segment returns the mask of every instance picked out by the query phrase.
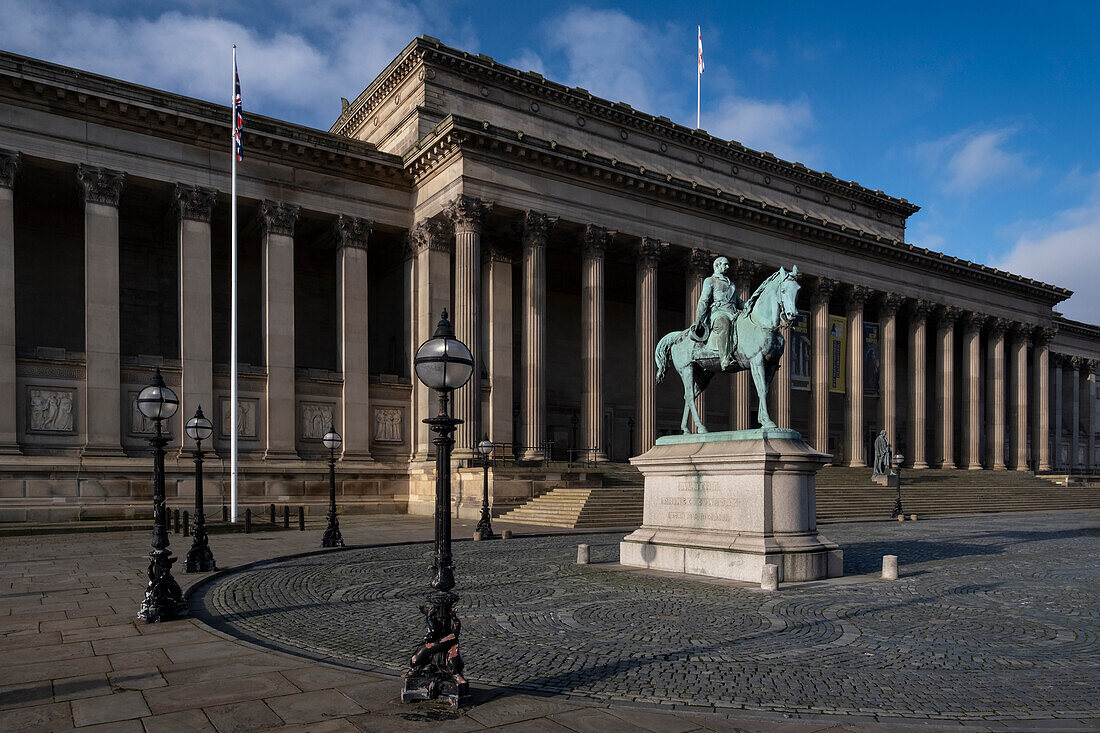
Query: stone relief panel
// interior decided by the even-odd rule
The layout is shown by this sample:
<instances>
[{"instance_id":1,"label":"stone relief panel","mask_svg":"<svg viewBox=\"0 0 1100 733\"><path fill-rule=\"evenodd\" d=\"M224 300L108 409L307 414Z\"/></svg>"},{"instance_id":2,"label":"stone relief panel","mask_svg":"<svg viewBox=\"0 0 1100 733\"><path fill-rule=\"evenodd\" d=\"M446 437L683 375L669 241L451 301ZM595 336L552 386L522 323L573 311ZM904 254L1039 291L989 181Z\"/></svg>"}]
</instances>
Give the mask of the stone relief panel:
<instances>
[{"instance_id":1,"label":"stone relief panel","mask_svg":"<svg viewBox=\"0 0 1100 733\"><path fill-rule=\"evenodd\" d=\"M380 443L403 443L403 412L401 408L387 407L379 407L374 410L374 441Z\"/></svg>"},{"instance_id":2,"label":"stone relief panel","mask_svg":"<svg viewBox=\"0 0 1100 733\"><path fill-rule=\"evenodd\" d=\"M333 405L325 403L314 403L302 402L300 408L301 438L307 440L321 440L325 434L333 425Z\"/></svg>"},{"instance_id":3,"label":"stone relief panel","mask_svg":"<svg viewBox=\"0 0 1100 733\"><path fill-rule=\"evenodd\" d=\"M131 434L139 435L143 435L155 433L155 421L145 416L138 407L137 400L140 392L130 392L130 421L129 430Z\"/></svg>"},{"instance_id":4,"label":"stone relief panel","mask_svg":"<svg viewBox=\"0 0 1100 733\"><path fill-rule=\"evenodd\" d=\"M237 430L238 438L257 438L257 422L258 400L252 399L238 399ZM230 402L229 398L221 397L221 412L220 433L223 438L231 437L231 425Z\"/></svg>"},{"instance_id":5,"label":"stone relief panel","mask_svg":"<svg viewBox=\"0 0 1100 733\"><path fill-rule=\"evenodd\" d=\"M28 427L30 431L70 433L74 431L74 419L75 389L66 389L35 387L29 387L28 392Z\"/></svg>"}]
</instances>

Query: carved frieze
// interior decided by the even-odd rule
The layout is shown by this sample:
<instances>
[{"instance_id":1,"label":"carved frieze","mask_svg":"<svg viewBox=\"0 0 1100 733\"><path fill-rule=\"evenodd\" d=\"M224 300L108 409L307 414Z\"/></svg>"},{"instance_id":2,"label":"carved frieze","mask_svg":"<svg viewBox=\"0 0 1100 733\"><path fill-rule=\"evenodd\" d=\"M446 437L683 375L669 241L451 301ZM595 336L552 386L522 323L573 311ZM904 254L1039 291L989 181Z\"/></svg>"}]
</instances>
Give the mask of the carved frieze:
<instances>
[{"instance_id":1,"label":"carved frieze","mask_svg":"<svg viewBox=\"0 0 1100 733\"><path fill-rule=\"evenodd\" d=\"M0 149L0 187L5 188L13 188L16 177L21 166L21 153L14 151Z\"/></svg>"},{"instance_id":2,"label":"carved frieze","mask_svg":"<svg viewBox=\"0 0 1100 733\"><path fill-rule=\"evenodd\" d=\"M368 219L343 215L339 215L334 222L333 233L335 243L337 248L350 247L365 249L374 224Z\"/></svg>"},{"instance_id":3,"label":"carved frieze","mask_svg":"<svg viewBox=\"0 0 1100 733\"><path fill-rule=\"evenodd\" d=\"M181 220L191 220L203 222L210 222L217 195L216 189L177 183L174 194L178 215Z\"/></svg>"},{"instance_id":4,"label":"carved frieze","mask_svg":"<svg viewBox=\"0 0 1100 733\"><path fill-rule=\"evenodd\" d=\"M237 427L238 438L254 439L258 437L257 424L258 400L238 398ZM230 408L231 402L229 398L222 397L220 401L221 405L220 433L221 437L226 439L230 438L232 429Z\"/></svg>"},{"instance_id":5,"label":"carved frieze","mask_svg":"<svg viewBox=\"0 0 1100 733\"><path fill-rule=\"evenodd\" d=\"M83 188L85 203L95 203L117 207L125 179L125 173L104 168L80 164L77 168L77 177Z\"/></svg>"},{"instance_id":6,"label":"carved frieze","mask_svg":"<svg viewBox=\"0 0 1100 733\"><path fill-rule=\"evenodd\" d=\"M265 235L270 234L289 236L293 236L295 225L299 215L300 207L296 205L268 200L264 200L261 204L260 212L261 226Z\"/></svg>"},{"instance_id":7,"label":"carved frieze","mask_svg":"<svg viewBox=\"0 0 1100 733\"><path fill-rule=\"evenodd\" d=\"M44 387L29 387L28 392L28 430L35 432L58 433L74 433L75 389Z\"/></svg>"},{"instance_id":8,"label":"carved frieze","mask_svg":"<svg viewBox=\"0 0 1100 733\"><path fill-rule=\"evenodd\" d=\"M403 412L401 408L393 407L379 407L374 409L374 442L381 443L403 443Z\"/></svg>"},{"instance_id":9,"label":"carved frieze","mask_svg":"<svg viewBox=\"0 0 1100 733\"><path fill-rule=\"evenodd\" d=\"M455 231L480 232L484 218L492 211L494 203L484 201L467 195L461 194L447 204L444 210L444 214L453 224Z\"/></svg>"},{"instance_id":10,"label":"carved frieze","mask_svg":"<svg viewBox=\"0 0 1100 733\"><path fill-rule=\"evenodd\" d=\"M333 427L333 418L334 412L333 405L329 403L320 403L302 402L299 407L300 413L301 438L305 440L321 440L325 434Z\"/></svg>"}]
</instances>

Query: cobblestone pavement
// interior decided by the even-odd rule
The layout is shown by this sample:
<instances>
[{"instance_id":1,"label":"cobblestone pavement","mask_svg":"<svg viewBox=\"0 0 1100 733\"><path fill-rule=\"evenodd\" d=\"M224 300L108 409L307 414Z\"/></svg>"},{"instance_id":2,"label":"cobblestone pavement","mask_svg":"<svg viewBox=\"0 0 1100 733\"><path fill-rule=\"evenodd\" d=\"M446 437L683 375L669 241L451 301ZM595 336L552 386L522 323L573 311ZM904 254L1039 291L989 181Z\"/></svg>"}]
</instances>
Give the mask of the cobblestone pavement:
<instances>
[{"instance_id":1,"label":"cobblestone pavement","mask_svg":"<svg viewBox=\"0 0 1100 733\"><path fill-rule=\"evenodd\" d=\"M549 536L454 545L468 677L477 682L582 698L710 708L911 717L958 721L1069 718L1090 719L1100 728L1100 513L1002 515L924 522L829 525L825 533L846 549L846 578L785 586L773 594L742 584L625 570L616 565L619 535ZM426 591L430 545L414 544L349 550L269 563L229 575L204 588L195 599L204 620L229 633L308 655L368 669L400 671L423 632L417 606ZM896 582L877 577L883 554L899 554L903 576ZM573 565L580 541L592 545L593 566Z\"/></svg>"}]
</instances>

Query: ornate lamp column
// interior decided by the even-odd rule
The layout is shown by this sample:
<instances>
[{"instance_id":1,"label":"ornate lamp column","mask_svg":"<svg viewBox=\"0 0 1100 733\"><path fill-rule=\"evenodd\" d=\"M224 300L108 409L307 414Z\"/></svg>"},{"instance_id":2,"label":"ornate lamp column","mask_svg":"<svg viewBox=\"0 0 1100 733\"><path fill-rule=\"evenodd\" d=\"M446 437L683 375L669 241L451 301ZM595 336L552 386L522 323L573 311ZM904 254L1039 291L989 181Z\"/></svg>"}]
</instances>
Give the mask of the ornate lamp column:
<instances>
[{"instance_id":1,"label":"ornate lamp column","mask_svg":"<svg viewBox=\"0 0 1100 733\"><path fill-rule=\"evenodd\" d=\"M700 248L692 248L689 252L687 262L685 278L685 306L686 318L685 323L689 324L694 322L696 306L701 295L705 279L712 273L713 254L708 250ZM706 396L704 391L695 398L696 410L704 422L708 420L705 409L706 401Z\"/></svg>"},{"instance_id":2,"label":"ornate lamp column","mask_svg":"<svg viewBox=\"0 0 1100 733\"><path fill-rule=\"evenodd\" d=\"M1032 333L1034 347L1032 373L1034 382L1032 454L1037 471L1050 471L1052 467L1050 448L1050 344L1058 330L1050 327L1037 327Z\"/></svg>"},{"instance_id":3,"label":"ornate lamp column","mask_svg":"<svg viewBox=\"0 0 1100 733\"><path fill-rule=\"evenodd\" d=\"M330 450L329 467L330 497L329 511L327 517L328 523L322 539L322 547L343 547L344 543L339 526L336 501L335 472L336 457L334 452L341 447L342 437L331 428L322 438L323 445Z\"/></svg>"},{"instance_id":4,"label":"ornate lamp column","mask_svg":"<svg viewBox=\"0 0 1100 733\"><path fill-rule=\"evenodd\" d=\"M590 223L585 228L581 236L582 264L582 362L583 379L582 408L583 448L594 451L592 455L596 461L607 461L606 442L603 427L604 393L605 309L605 291L604 262L606 249L616 233Z\"/></svg>"},{"instance_id":5,"label":"ornate lamp column","mask_svg":"<svg viewBox=\"0 0 1100 733\"><path fill-rule=\"evenodd\" d=\"M956 469L954 435L954 363L955 323L962 313L961 309L951 306L945 306L939 311L937 337L937 367L937 386L938 408L940 413L938 457L940 461L940 469Z\"/></svg>"},{"instance_id":6,"label":"ornate lamp column","mask_svg":"<svg viewBox=\"0 0 1100 733\"><path fill-rule=\"evenodd\" d=\"M829 301L833 293L839 286L839 281L827 278L819 278L815 281L811 294L812 299L811 322L812 335L811 420L811 442L818 452L828 453L829 415L828 405L829 391Z\"/></svg>"},{"instance_id":7,"label":"ornate lamp column","mask_svg":"<svg viewBox=\"0 0 1100 733\"><path fill-rule=\"evenodd\" d=\"M295 346L294 321L294 229L299 213L299 206L266 200L261 203L260 216L262 235L262 269L265 363L267 372L266 389L266 444L265 459L282 460L297 458L295 438Z\"/></svg>"},{"instance_id":8,"label":"ornate lamp column","mask_svg":"<svg viewBox=\"0 0 1100 733\"><path fill-rule=\"evenodd\" d=\"M545 458L543 449L546 433L546 383L544 378L547 318L546 299L546 246L550 232L557 223L557 218L527 210L522 223L523 255L523 343L522 366L524 379L522 421L524 447L521 457L527 460L541 460Z\"/></svg>"},{"instance_id":9,"label":"ornate lamp column","mask_svg":"<svg viewBox=\"0 0 1100 733\"><path fill-rule=\"evenodd\" d=\"M444 698L455 708L469 695L468 682L462 675L464 664L459 653L460 622L454 612L454 604L460 599L452 590L455 585L451 546L451 486L450 459L454 430L459 421L449 416L448 403L450 393L466 383L474 369L474 360L464 344L456 340L445 309L434 336L419 347L414 361L417 377L425 386L436 391L439 399L438 414L425 421L438 436L433 442L436 446L435 551L433 565L434 576L426 605L418 607L426 618L428 630L418 651L413 655L410 667L403 675L402 702Z\"/></svg>"},{"instance_id":10,"label":"ornate lamp column","mask_svg":"<svg viewBox=\"0 0 1100 733\"><path fill-rule=\"evenodd\" d=\"M171 573L171 566L175 561L169 548L168 525L168 510L166 504L164 465L165 448L170 438L162 432L162 422L171 419L178 408L179 402L175 392L166 386L158 366L152 384L142 390L137 399L137 405L142 414L155 422L155 435L148 439L154 450L153 505L154 524L146 593L138 616L149 623L172 620L185 612L181 589Z\"/></svg>"},{"instance_id":11,"label":"ornate lamp column","mask_svg":"<svg viewBox=\"0 0 1100 733\"><path fill-rule=\"evenodd\" d=\"M1010 367L1011 395L1011 454L1010 459L1011 467L1017 471L1028 471L1027 448L1028 403L1028 364L1027 355L1028 341L1032 328L1029 324L1017 323L1012 326L1012 342L1009 363Z\"/></svg>"},{"instance_id":12,"label":"ornate lamp column","mask_svg":"<svg viewBox=\"0 0 1100 733\"><path fill-rule=\"evenodd\" d=\"M17 441L17 397L15 321L15 244L14 221L14 183L21 165L21 156L18 152L0 149L0 454L17 454L21 452Z\"/></svg>"},{"instance_id":13,"label":"ornate lamp column","mask_svg":"<svg viewBox=\"0 0 1100 733\"><path fill-rule=\"evenodd\" d=\"M367 246L373 223L367 219L340 215L333 222L333 237L337 251L338 362L342 375L342 407L340 411L343 436L343 461L371 461L371 416L368 371L365 367L369 359L368 278L368 257Z\"/></svg>"},{"instance_id":14,"label":"ornate lamp column","mask_svg":"<svg viewBox=\"0 0 1100 733\"><path fill-rule=\"evenodd\" d=\"M752 418L751 399L753 392L751 388L751 373L747 370L742 370L734 374L734 389L732 421L735 429L746 430L754 427ZM752 294L752 281L759 269L757 264L745 259L737 259L733 265L733 279L739 297L744 301Z\"/></svg>"},{"instance_id":15,"label":"ornate lamp column","mask_svg":"<svg viewBox=\"0 0 1100 733\"><path fill-rule=\"evenodd\" d=\"M928 468L926 452L927 381L926 372L926 321L932 307L931 302L921 299L910 302L909 349L909 357L911 366L909 384L909 451L912 468L919 469Z\"/></svg>"},{"instance_id":16,"label":"ornate lamp column","mask_svg":"<svg viewBox=\"0 0 1100 733\"><path fill-rule=\"evenodd\" d=\"M77 177L83 188L85 207L85 361L86 385L83 414L86 442L83 451L85 455L121 456L120 386L119 225L118 207L125 178L125 173L81 164L77 169Z\"/></svg>"},{"instance_id":17,"label":"ornate lamp column","mask_svg":"<svg viewBox=\"0 0 1100 733\"><path fill-rule=\"evenodd\" d=\"M848 339L847 400L846 421L848 450L847 465L851 467L867 467L867 460L864 451L864 432L865 428L864 409L864 305L872 293L872 289L854 284L849 290L845 301L848 321Z\"/></svg>"},{"instance_id":18,"label":"ornate lamp column","mask_svg":"<svg viewBox=\"0 0 1100 733\"><path fill-rule=\"evenodd\" d=\"M443 212L453 224L455 237L455 294L454 325L457 338L465 343L473 354L481 354L481 235L483 222L493 208L493 204L464 194L450 201ZM472 458L477 452L478 435L481 431L481 403L480 370L475 370L469 382L455 394L454 415L463 421L457 431L454 455L464 458Z\"/></svg>"},{"instance_id":19,"label":"ornate lamp column","mask_svg":"<svg viewBox=\"0 0 1100 733\"><path fill-rule=\"evenodd\" d=\"M894 294L884 294L879 306L879 316L881 331L881 347L882 363L880 373L880 393L882 424L882 429L886 430L888 439L894 446L897 442L897 310L904 302L904 297Z\"/></svg>"},{"instance_id":20,"label":"ornate lamp column","mask_svg":"<svg viewBox=\"0 0 1100 733\"><path fill-rule=\"evenodd\" d=\"M657 437L656 416L656 366L654 360L657 336L657 282L659 261L668 249L668 244L651 237L643 237L638 247L636 262L637 269L636 290L636 355L637 359L636 410L636 437L635 456L643 453L654 445Z\"/></svg>"},{"instance_id":21,"label":"ornate lamp column","mask_svg":"<svg viewBox=\"0 0 1100 733\"><path fill-rule=\"evenodd\" d=\"M192 545L185 558L185 572L210 572L217 569L214 557L209 547L208 537L205 525L203 487L203 460L204 452L201 447L201 442L212 435L212 424L204 415L199 404L194 415L186 424L185 433L197 444L193 454L195 465L195 509L193 539Z\"/></svg>"},{"instance_id":22,"label":"ornate lamp column","mask_svg":"<svg viewBox=\"0 0 1100 733\"><path fill-rule=\"evenodd\" d=\"M981 439L982 434L981 405L981 376L980 341L982 328L987 319L986 315L975 313L967 313L964 322L964 362L966 393L964 404L966 419L966 468L970 470L982 470Z\"/></svg>"},{"instance_id":23,"label":"ornate lamp column","mask_svg":"<svg viewBox=\"0 0 1100 733\"><path fill-rule=\"evenodd\" d=\"M1004 336L1009 324L1004 318L992 318L989 323L988 332L989 389L987 395L987 415L991 416L990 446L989 444L990 466L993 470L1006 470L1005 457L1005 401L1006 397L1004 373Z\"/></svg>"},{"instance_id":24,"label":"ornate lamp column","mask_svg":"<svg viewBox=\"0 0 1100 733\"><path fill-rule=\"evenodd\" d=\"M489 503L488 471L491 455L495 447L486 433L483 440L478 443L477 450L482 459L483 467L483 493L480 519L475 529L480 535L483 540L495 538L491 523L491 509Z\"/></svg>"}]
</instances>

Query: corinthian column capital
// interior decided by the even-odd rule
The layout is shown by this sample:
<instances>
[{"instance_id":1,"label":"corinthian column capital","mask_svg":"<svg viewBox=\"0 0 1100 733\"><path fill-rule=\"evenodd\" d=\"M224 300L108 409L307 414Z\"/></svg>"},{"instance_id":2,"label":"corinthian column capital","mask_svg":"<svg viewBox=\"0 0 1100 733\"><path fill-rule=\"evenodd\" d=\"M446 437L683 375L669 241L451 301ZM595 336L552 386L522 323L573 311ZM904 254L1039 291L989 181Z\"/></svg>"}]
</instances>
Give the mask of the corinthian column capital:
<instances>
[{"instance_id":1,"label":"corinthian column capital","mask_svg":"<svg viewBox=\"0 0 1100 733\"><path fill-rule=\"evenodd\" d=\"M813 283L811 287L811 298L813 303L818 304L827 303L834 293L840 286L840 282L835 279L824 277L818 277Z\"/></svg>"},{"instance_id":2,"label":"corinthian column capital","mask_svg":"<svg viewBox=\"0 0 1100 733\"><path fill-rule=\"evenodd\" d=\"M899 308L905 303L905 297L894 293L884 293L879 302L879 310L880 318L887 317L891 317L895 316Z\"/></svg>"},{"instance_id":3,"label":"corinthian column capital","mask_svg":"<svg viewBox=\"0 0 1100 733\"><path fill-rule=\"evenodd\" d=\"M939 310L938 315L939 325L943 328L953 328L958 320L962 317L963 313L962 309L954 306L949 306L945 305Z\"/></svg>"},{"instance_id":4,"label":"corinthian column capital","mask_svg":"<svg viewBox=\"0 0 1100 733\"><path fill-rule=\"evenodd\" d=\"M334 238L337 249L348 247L366 249L369 236L372 230L373 223L368 219L344 215L340 215L334 220L333 231Z\"/></svg>"},{"instance_id":5,"label":"corinthian column capital","mask_svg":"<svg viewBox=\"0 0 1100 733\"><path fill-rule=\"evenodd\" d=\"M480 232L484 218L492 211L494 203L483 201L465 194L461 194L447 204L442 212L451 221L456 231Z\"/></svg>"},{"instance_id":6,"label":"corinthian column capital","mask_svg":"<svg viewBox=\"0 0 1100 733\"><path fill-rule=\"evenodd\" d=\"M452 248L451 241L444 223L437 219L427 219L417 223L409 233L409 247L412 253L417 255L428 250L450 252Z\"/></svg>"},{"instance_id":7,"label":"corinthian column capital","mask_svg":"<svg viewBox=\"0 0 1100 733\"><path fill-rule=\"evenodd\" d=\"M104 168L80 164L77 168L77 177L82 185L86 203L96 203L115 207L119 205L120 194L125 180L125 173Z\"/></svg>"},{"instance_id":8,"label":"corinthian column capital","mask_svg":"<svg viewBox=\"0 0 1100 733\"><path fill-rule=\"evenodd\" d=\"M299 215L300 208L296 205L268 200L264 200L261 204L260 214L262 231L266 234L293 236L295 225Z\"/></svg>"},{"instance_id":9,"label":"corinthian column capital","mask_svg":"<svg viewBox=\"0 0 1100 733\"><path fill-rule=\"evenodd\" d=\"M209 223L216 200L217 193L215 189L185 184L177 182L174 193L177 216L182 220L191 220Z\"/></svg>"},{"instance_id":10,"label":"corinthian column capital","mask_svg":"<svg viewBox=\"0 0 1100 733\"><path fill-rule=\"evenodd\" d=\"M13 188L15 179L21 166L21 153L14 151L0 149L0 188Z\"/></svg>"},{"instance_id":11,"label":"corinthian column capital","mask_svg":"<svg viewBox=\"0 0 1100 733\"><path fill-rule=\"evenodd\" d=\"M589 259L602 259L617 232L588 222L580 236L581 247L584 258Z\"/></svg>"},{"instance_id":12,"label":"corinthian column capital","mask_svg":"<svg viewBox=\"0 0 1100 733\"><path fill-rule=\"evenodd\" d=\"M874 291L870 287L859 285L852 285L847 292L845 302L849 312L856 311L861 311L864 307L868 299L873 295Z\"/></svg>"},{"instance_id":13,"label":"corinthian column capital","mask_svg":"<svg viewBox=\"0 0 1100 733\"><path fill-rule=\"evenodd\" d=\"M652 237L643 237L638 245L637 252L637 260L639 265L645 269L657 269L660 259L669 251L669 244Z\"/></svg>"},{"instance_id":14,"label":"corinthian column capital","mask_svg":"<svg viewBox=\"0 0 1100 733\"><path fill-rule=\"evenodd\" d=\"M706 249L700 248L692 248L689 253L688 258L688 271L697 277L703 278L708 276L712 273L714 256L712 252Z\"/></svg>"},{"instance_id":15,"label":"corinthian column capital","mask_svg":"<svg viewBox=\"0 0 1100 733\"><path fill-rule=\"evenodd\" d=\"M988 330L989 336L993 339L1002 339L1010 324L1008 320L998 317L992 317L988 323Z\"/></svg>"},{"instance_id":16,"label":"corinthian column capital","mask_svg":"<svg viewBox=\"0 0 1100 733\"><path fill-rule=\"evenodd\" d=\"M935 304L930 301L923 299L914 299L909 302L909 314L912 321L922 323L925 321L934 308Z\"/></svg>"}]
</instances>

